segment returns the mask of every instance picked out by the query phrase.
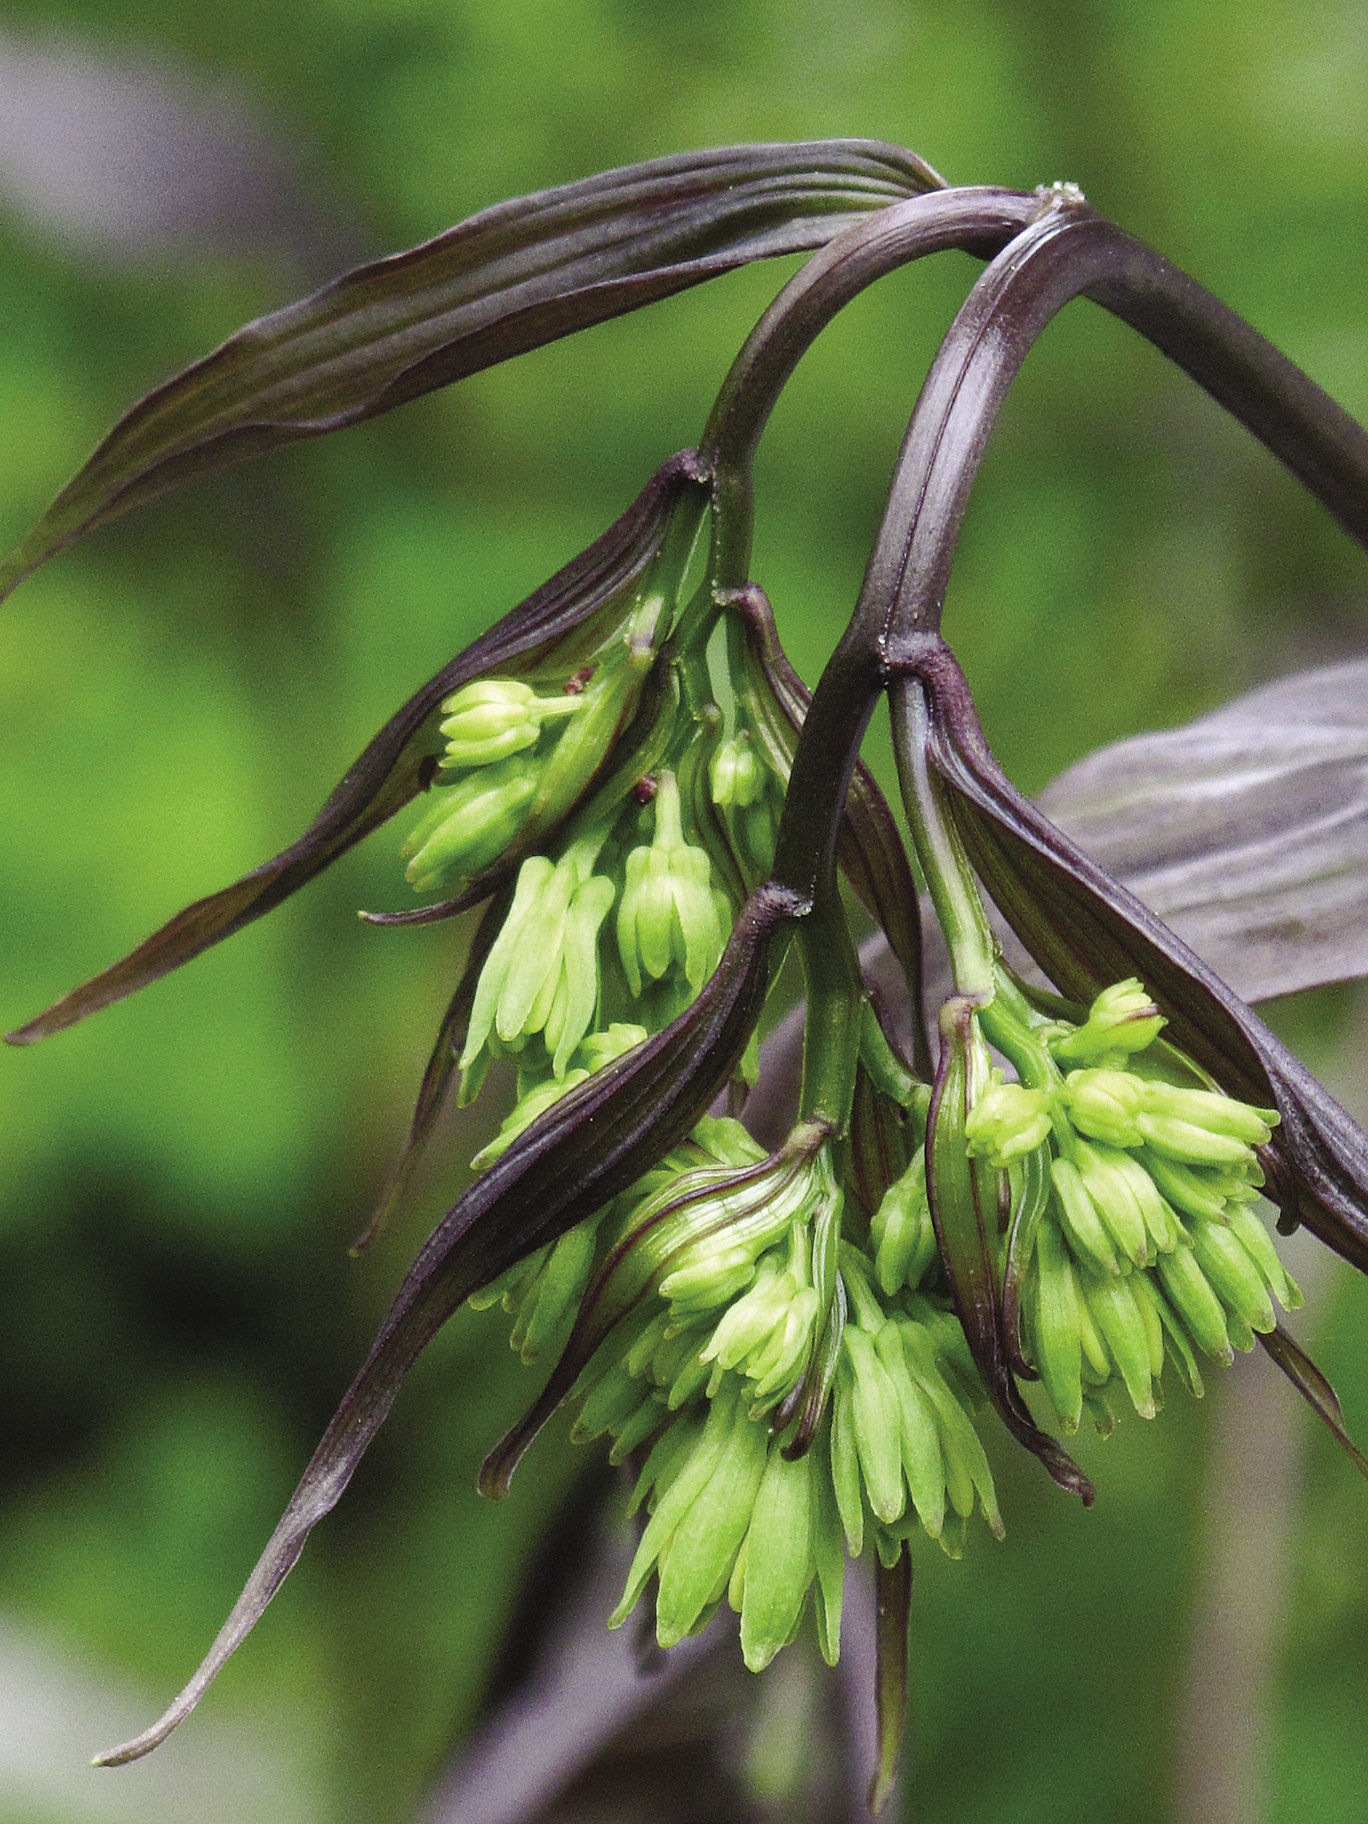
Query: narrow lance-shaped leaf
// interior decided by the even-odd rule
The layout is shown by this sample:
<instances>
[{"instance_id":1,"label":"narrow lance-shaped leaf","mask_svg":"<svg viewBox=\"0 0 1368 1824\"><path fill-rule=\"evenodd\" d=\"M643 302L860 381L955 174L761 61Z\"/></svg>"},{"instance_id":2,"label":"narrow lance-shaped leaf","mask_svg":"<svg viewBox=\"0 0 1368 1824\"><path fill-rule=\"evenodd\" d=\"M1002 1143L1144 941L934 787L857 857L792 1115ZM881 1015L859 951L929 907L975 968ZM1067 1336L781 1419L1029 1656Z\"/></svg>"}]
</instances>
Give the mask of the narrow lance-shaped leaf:
<instances>
[{"instance_id":1,"label":"narrow lance-shaped leaf","mask_svg":"<svg viewBox=\"0 0 1368 1824\"><path fill-rule=\"evenodd\" d=\"M863 214L942 182L914 155L875 141L827 141L723 148L646 162L488 208L427 243L351 271L312 296L251 323L209 355L151 393L126 414L32 532L0 566L0 599L48 557L117 514L233 462L359 422L499 362L757 259L817 248Z\"/></svg>"},{"instance_id":2,"label":"narrow lance-shaped leaf","mask_svg":"<svg viewBox=\"0 0 1368 1824\"><path fill-rule=\"evenodd\" d=\"M101 1764L123 1764L151 1751L193 1709L213 1678L251 1630L300 1554L310 1532L341 1497L363 1453L387 1416L402 1380L422 1350L462 1302L539 1246L564 1233L634 1181L688 1132L734 1069L758 1017L767 986L771 940L803 908L795 895L770 885L754 894L738 919L719 967L690 1008L668 1027L565 1095L522 1133L440 1222L408 1272L370 1353L339 1407L246 1586L200 1668L164 1716L143 1735L101 1757Z\"/></svg>"},{"instance_id":3,"label":"narrow lance-shaped leaf","mask_svg":"<svg viewBox=\"0 0 1368 1824\"><path fill-rule=\"evenodd\" d=\"M1165 921L1245 1000L1254 1001L1368 973L1368 660L1360 659L1281 678L1183 726L1118 741L1079 761L1041 793L1039 804L1087 853Z\"/></svg>"},{"instance_id":4,"label":"narrow lance-shaped leaf","mask_svg":"<svg viewBox=\"0 0 1368 1824\"><path fill-rule=\"evenodd\" d=\"M633 504L608 531L429 680L380 731L350 767L304 835L278 855L228 887L187 907L121 960L6 1037L20 1045L57 1032L163 976L272 909L424 790L432 779L444 747L439 728L442 701L468 680L503 668L564 641L602 606L634 587L658 551L673 512L689 489L701 499L706 476L693 452L684 452L664 465ZM489 895L497 883L483 878L469 903Z\"/></svg>"},{"instance_id":5,"label":"narrow lance-shaped leaf","mask_svg":"<svg viewBox=\"0 0 1368 1824\"><path fill-rule=\"evenodd\" d=\"M972 864L1002 914L1040 966L1066 996L1085 1004L1107 984L1137 975L1156 998L1170 1023L1169 1036L1214 1076L1227 1091L1257 1106L1276 1105L1281 1121L1271 1149L1291 1166L1288 1217L1302 1220L1320 1239L1362 1271L1368 1271L1368 1137L1251 1010L1144 905L1081 852L1040 810L1013 788L988 749L964 676L943 643L926 640L913 665L927 684L932 711L929 759L950 787L953 813Z\"/></svg>"}]
</instances>

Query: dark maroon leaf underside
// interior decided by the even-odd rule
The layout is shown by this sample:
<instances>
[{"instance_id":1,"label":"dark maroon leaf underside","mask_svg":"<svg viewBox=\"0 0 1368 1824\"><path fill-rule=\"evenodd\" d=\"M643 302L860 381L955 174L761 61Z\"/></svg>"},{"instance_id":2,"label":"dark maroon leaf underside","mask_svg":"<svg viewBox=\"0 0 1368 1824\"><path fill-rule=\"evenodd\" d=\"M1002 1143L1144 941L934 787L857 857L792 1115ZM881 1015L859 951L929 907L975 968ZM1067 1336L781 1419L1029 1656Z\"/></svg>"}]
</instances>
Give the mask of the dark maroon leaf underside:
<instances>
[{"instance_id":1,"label":"dark maroon leaf underside","mask_svg":"<svg viewBox=\"0 0 1368 1824\"><path fill-rule=\"evenodd\" d=\"M935 173L909 153L871 140L728 147L652 161L497 205L417 247L348 272L314 295L249 324L216 350L149 394L123 417L25 540L0 564L0 600L30 572L88 530L139 504L237 461L362 421L499 362L759 259L817 248L869 211L940 185Z\"/></svg>"}]
</instances>

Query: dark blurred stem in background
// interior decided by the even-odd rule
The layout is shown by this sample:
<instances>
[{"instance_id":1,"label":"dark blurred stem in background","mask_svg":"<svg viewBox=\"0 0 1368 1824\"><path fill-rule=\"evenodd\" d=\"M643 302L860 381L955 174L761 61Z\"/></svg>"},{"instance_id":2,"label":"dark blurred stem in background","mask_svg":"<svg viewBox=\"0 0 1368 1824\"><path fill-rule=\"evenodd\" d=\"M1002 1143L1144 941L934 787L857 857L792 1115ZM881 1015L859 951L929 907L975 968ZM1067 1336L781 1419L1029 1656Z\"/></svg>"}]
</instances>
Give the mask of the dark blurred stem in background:
<instances>
[{"instance_id":1,"label":"dark blurred stem in background","mask_svg":"<svg viewBox=\"0 0 1368 1824\"><path fill-rule=\"evenodd\" d=\"M1284 1661L1299 1548L1303 1474L1312 1434L1310 1416L1269 1362L1251 1360L1228 1375L1213 1376L1207 1393L1212 1405L1204 1471L1197 1573L1189 1609L1191 1631L1179 1704L1173 1824L1266 1824L1274 1815L1273 1763L1279 1710L1278 1687ZM1282 1253L1313 1311L1327 1310L1341 1266L1302 1232L1282 1242Z\"/></svg>"}]
</instances>

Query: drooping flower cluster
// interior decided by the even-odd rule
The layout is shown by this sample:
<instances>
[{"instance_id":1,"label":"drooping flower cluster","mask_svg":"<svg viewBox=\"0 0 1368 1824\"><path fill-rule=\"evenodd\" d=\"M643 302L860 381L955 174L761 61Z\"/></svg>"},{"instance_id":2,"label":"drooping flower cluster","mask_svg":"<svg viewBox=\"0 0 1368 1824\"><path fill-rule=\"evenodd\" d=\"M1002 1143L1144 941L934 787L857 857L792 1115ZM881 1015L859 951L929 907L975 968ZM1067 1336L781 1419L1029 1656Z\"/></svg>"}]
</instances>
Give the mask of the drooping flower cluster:
<instances>
[{"instance_id":1,"label":"drooping flower cluster","mask_svg":"<svg viewBox=\"0 0 1368 1824\"><path fill-rule=\"evenodd\" d=\"M952 1198L927 1178L927 1102L867 1012L862 1079L881 1056L885 1082L872 1098L885 1156L872 1181L830 1119L808 1119L770 1156L732 1119L706 1117L638 1181L473 1296L478 1307L502 1302L524 1361L553 1363L542 1398L485 1464L483 1487L498 1493L541 1422L561 1400L574 1406L576 1440L606 1439L610 1461L638 1465L632 1507L646 1518L616 1622L653 1586L657 1639L666 1648L705 1625L723 1601L737 1611L746 1664L760 1669L793 1637L810 1605L821 1651L835 1662L846 1554L895 1565L918 1530L958 1557L975 1510L997 1536L1004 1530L977 1422L989 1391L958 1311L952 1246L943 1265L936 1229L954 1221ZM1136 978L1107 986L1087 1009L1035 1003L997 962L990 994L971 1010L956 1171L990 1205L989 1272L1004 1305L1004 1344L1020 1377L1039 1380L1066 1434L1087 1414L1110 1431L1121 1399L1153 1418L1166 1360L1200 1394L1199 1352L1225 1362L1275 1325L1272 1302L1300 1303L1253 1205L1265 1180L1257 1158L1280 1118L1220 1092L1207 1074L1162 1037L1166 1019ZM468 1096L493 1055L516 1060L518 1095L500 1133L475 1163L491 1165L540 1114L682 1015L714 971L746 892L768 869L786 779L750 731L782 715L751 667L726 711L709 696L696 654L713 632L703 616L688 641L661 642L674 676L662 699L684 707L648 745L650 770L616 769L612 793L592 792L557 825L554 845L521 860L501 923L478 964L458 1061ZM482 775L505 768L518 741L525 803L545 794L585 680L578 672L553 695L511 678L473 680L441 704L449 745L428 812L404 851L445 841L444 874L411 862L410 877L431 891L479 871L460 839ZM919 861L933 879L945 860L915 814Z\"/></svg>"},{"instance_id":2,"label":"drooping flower cluster","mask_svg":"<svg viewBox=\"0 0 1368 1824\"><path fill-rule=\"evenodd\" d=\"M1161 1398L1160 1377L1167 1358L1192 1393L1203 1390L1194 1350L1227 1364L1277 1325L1272 1299L1291 1309L1303 1302L1254 1207L1266 1180L1254 1149L1268 1144L1280 1117L1220 1094L1190 1061L1157 1042L1164 1018L1134 978L1100 994L1081 1027L1025 1009L1034 1041L1030 1083L995 1080L968 1116L969 1151L1008 1171L1017 1188L1004 1276L1021 1316L1021 1355L1040 1377L1064 1431L1076 1430L1085 1409L1108 1432L1119 1396L1144 1417L1154 1417Z\"/></svg>"},{"instance_id":3,"label":"drooping flower cluster","mask_svg":"<svg viewBox=\"0 0 1368 1824\"><path fill-rule=\"evenodd\" d=\"M1157 1412L1166 1365L1199 1394L1198 1355L1225 1362L1258 1339L1347 1445L1335 1397L1275 1317L1300 1301L1256 1208L1260 1195L1368 1272L1368 1140L1222 981L1016 792L996 766L938 621L965 503L997 410L1033 337L1071 295L1100 298L1238 412L1365 539L1363 435L1307 379L1196 286L1088 208L1078 189L949 191L911 154L861 144L728 149L613 174L480 217L401 260L366 269L226 346L129 416L0 572L2 588L109 514L235 452L342 426L452 377L755 257L821 247L759 322L726 380L700 449L669 460L610 530L415 693L357 759L299 842L195 906L10 1038L27 1044L139 988L264 913L421 794L427 800L401 851L412 887L444 899L377 922L424 922L485 906L429 1064L387 1211L449 1091L478 1095L494 1058L512 1063L516 1097L473 1182L426 1242L251 1578L200 1669L156 1726L106 1759L131 1760L165 1739L247 1633L346 1484L416 1356L461 1303L503 1303L522 1359L550 1367L532 1410L485 1461L481 1486L499 1493L545 1418L570 1401L577 1435L635 1468L640 1538L615 1622L653 1587L657 1639L668 1647L731 1605L748 1665L764 1667L812 1614L821 1653L838 1655L845 1556L873 1558L879 1591L879 1801L894 1778L905 1688L911 1543L922 1532L959 1556L973 1515L1003 1532L985 1443L997 1421L1085 1502L1093 1490L1050 1431ZM801 350L872 277L952 245L993 257L948 333L923 389L851 623L811 698L786 662L764 596L748 579L751 456ZM758 1074L757 1028L781 950L794 942L808 1003L797 1111L786 1140L767 1152L736 1119ZM907 843L857 752L879 694L891 702ZM925 1009L916 877L947 940L954 992ZM876 1011L855 946L872 928L897 963L908 1007ZM1004 964L991 914L1010 925L1051 989Z\"/></svg>"}]
</instances>

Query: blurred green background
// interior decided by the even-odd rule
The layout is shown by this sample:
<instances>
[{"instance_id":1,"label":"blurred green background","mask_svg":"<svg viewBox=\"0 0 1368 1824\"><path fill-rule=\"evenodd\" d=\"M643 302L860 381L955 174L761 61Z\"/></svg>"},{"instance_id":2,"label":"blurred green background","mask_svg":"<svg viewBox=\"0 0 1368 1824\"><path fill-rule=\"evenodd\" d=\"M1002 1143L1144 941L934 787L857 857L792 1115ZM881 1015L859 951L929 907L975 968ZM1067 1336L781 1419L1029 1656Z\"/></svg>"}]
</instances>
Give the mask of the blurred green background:
<instances>
[{"instance_id":1,"label":"blurred green background","mask_svg":"<svg viewBox=\"0 0 1368 1824\"><path fill-rule=\"evenodd\" d=\"M542 1529L585 1466L554 1433L497 1509L474 1496L477 1461L532 1390L495 1313L457 1319L420 1365L346 1499L196 1720L148 1766L96 1775L84 1757L152 1719L214 1634L421 1239L459 1186L470 1130L447 1132L393 1235L363 1262L347 1256L397 1146L464 939L451 929L365 931L353 910L405 903L392 835L383 832L271 918L134 1000L0 1068L0 1824L89 1824L126 1818L377 1824L409 1818L481 1705ZM663 152L742 140L870 134L914 146L953 182L1079 182L1095 204L1197 275L1361 415L1368 413L1368 15L1361 0L846 0L277 0L94 0L0 10L0 545L21 535L128 403L237 327L359 258L408 245L490 202ZM0 631L0 1012L8 1028L125 950L182 904L250 868L296 835L372 731L430 672L607 525L667 453L696 439L729 358L792 263L760 267L526 358L362 429L245 468L108 528L20 589ZM923 1553L914 1621L915 1806L937 1822L1195 1818L1232 1696L1202 1678L1213 1625L1255 1643L1233 1707L1267 1719L1265 1768L1228 1823L1368 1816L1368 1494L1259 1360L1207 1399L1083 1449L1101 1498L1086 1516L998 1447L1008 1539L953 1566ZM972 506L946 619L1005 765L1030 790L1102 740L1181 719L1283 669L1364 647L1364 559L1262 451L1131 333L1079 302L1047 331L1013 395ZM927 362L977 268L951 255L885 281L831 328L792 382L763 447L756 563L796 663L813 680L853 600L897 445ZM1368 1436L1368 1298L1330 1272L1302 1326ZM1286 1013L1290 1033L1361 1113L1362 1006L1330 992Z\"/></svg>"}]
</instances>

